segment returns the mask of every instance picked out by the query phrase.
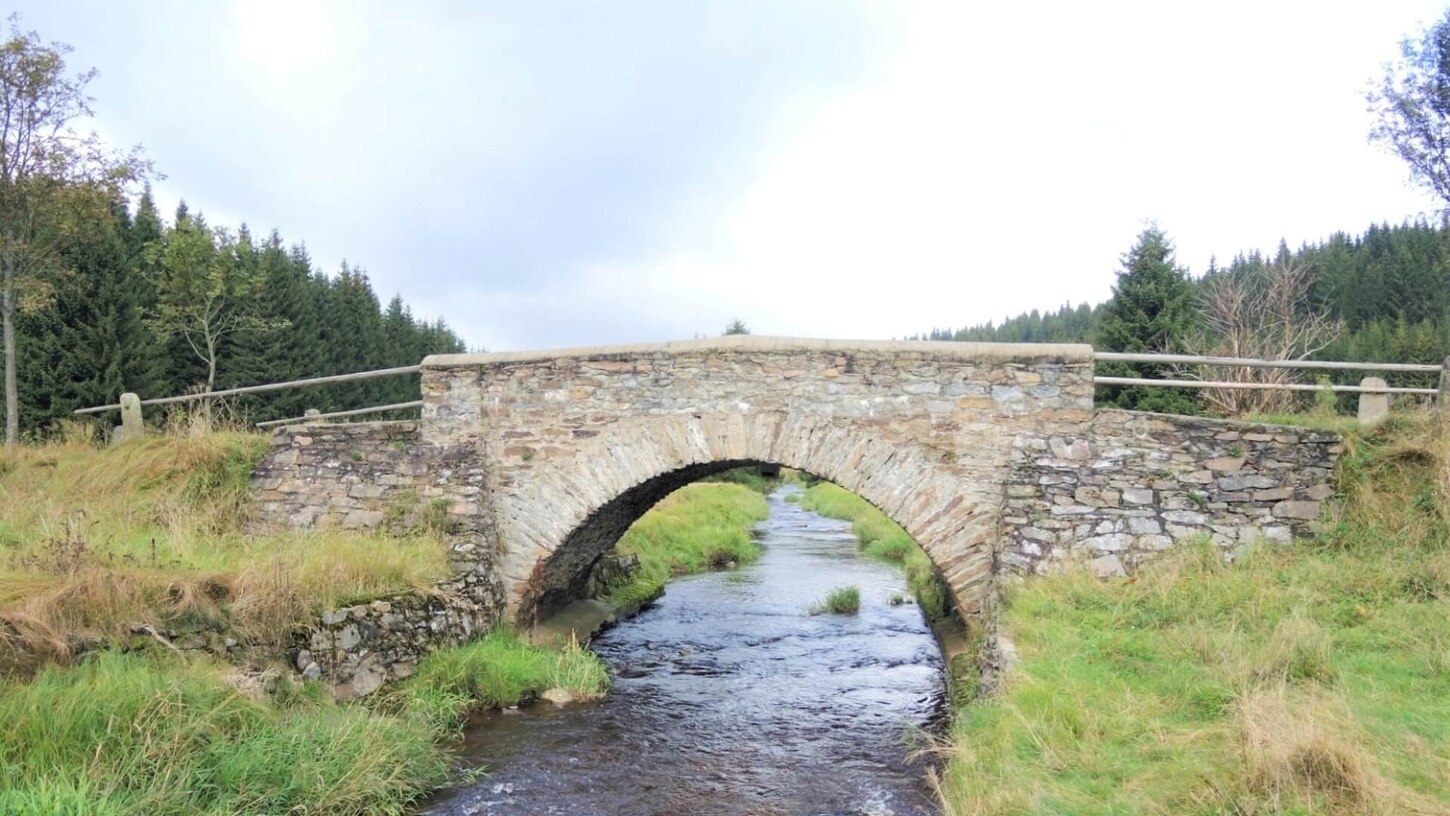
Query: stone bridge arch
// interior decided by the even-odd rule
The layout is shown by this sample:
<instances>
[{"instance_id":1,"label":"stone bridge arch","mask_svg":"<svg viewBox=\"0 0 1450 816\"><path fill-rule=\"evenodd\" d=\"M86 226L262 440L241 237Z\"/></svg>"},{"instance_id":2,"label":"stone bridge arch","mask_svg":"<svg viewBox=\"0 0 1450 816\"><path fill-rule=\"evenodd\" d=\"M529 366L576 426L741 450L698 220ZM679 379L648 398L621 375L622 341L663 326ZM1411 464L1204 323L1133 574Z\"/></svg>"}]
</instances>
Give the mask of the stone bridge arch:
<instances>
[{"instance_id":1,"label":"stone bridge arch","mask_svg":"<svg viewBox=\"0 0 1450 816\"><path fill-rule=\"evenodd\" d=\"M579 597L590 568L645 511L679 487L737 466L769 463L801 470L836 483L874 504L917 539L971 613L976 612L990 575L1001 486L996 473L958 463L952 454L912 442L889 442L866 430L806 414L763 414L685 415L621 422L578 448L577 455L589 465L555 461L541 468L527 488L499 505L513 530L529 534L500 556L499 573L512 607L524 615L537 606L548 611ZM540 507L547 512L543 527L537 518Z\"/></svg>"},{"instance_id":2,"label":"stone bridge arch","mask_svg":"<svg viewBox=\"0 0 1450 816\"><path fill-rule=\"evenodd\" d=\"M1014 436L1050 424L1087 421L1092 409L1091 349L1087 346L792 340L746 336L676 343L535 353L433 356L424 361L422 437L429 448L478 450L486 485L465 512L486 515L495 534L495 573L505 590L507 615L517 616L572 600L590 565L652 504L686 483L741 464L764 463L793 467L832 481L868 500L904 527L924 548L952 588L959 611L971 618L989 603L1000 511Z\"/></svg>"}]
</instances>

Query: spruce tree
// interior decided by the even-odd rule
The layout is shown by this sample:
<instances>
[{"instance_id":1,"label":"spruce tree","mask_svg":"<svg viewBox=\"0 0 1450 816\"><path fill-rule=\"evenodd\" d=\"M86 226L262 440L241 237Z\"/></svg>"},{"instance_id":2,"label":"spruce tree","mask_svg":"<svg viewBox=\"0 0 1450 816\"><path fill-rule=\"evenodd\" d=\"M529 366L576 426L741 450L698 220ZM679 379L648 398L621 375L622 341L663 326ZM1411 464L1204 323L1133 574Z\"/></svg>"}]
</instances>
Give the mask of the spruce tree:
<instances>
[{"instance_id":1,"label":"spruce tree","mask_svg":"<svg viewBox=\"0 0 1450 816\"><path fill-rule=\"evenodd\" d=\"M1104 305L1094 341L1097 350L1135 353L1162 353L1178 349L1182 340L1195 324L1194 290L1186 272L1174 262L1172 245L1155 225L1144 230L1131 250L1123 256L1112 298ZM1098 404L1131 409L1172 413L1196 413L1196 404L1189 394L1177 389L1143 386L1103 386L1098 393ZM1155 379L1172 379L1172 374L1163 367L1150 364L1106 363L1097 367L1100 375Z\"/></svg>"}]
</instances>

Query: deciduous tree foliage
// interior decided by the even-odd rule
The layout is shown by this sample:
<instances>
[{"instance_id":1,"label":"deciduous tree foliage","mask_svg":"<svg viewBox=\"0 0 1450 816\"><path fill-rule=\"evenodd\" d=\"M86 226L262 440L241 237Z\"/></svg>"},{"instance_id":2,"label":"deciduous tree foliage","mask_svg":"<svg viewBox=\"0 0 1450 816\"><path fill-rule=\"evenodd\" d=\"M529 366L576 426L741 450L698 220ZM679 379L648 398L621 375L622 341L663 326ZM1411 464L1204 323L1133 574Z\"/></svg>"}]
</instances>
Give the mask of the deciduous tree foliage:
<instances>
[{"instance_id":1,"label":"deciduous tree foliage","mask_svg":"<svg viewBox=\"0 0 1450 816\"><path fill-rule=\"evenodd\" d=\"M96 136L77 133L72 124L92 114L86 87L95 75L94 69L70 77L64 60L71 48L59 43L44 44L35 33L20 30L17 17L11 16L7 35L0 47L0 335L3 339L5 422L5 443L15 445L19 435L19 339L16 332L19 315L50 306L58 278L71 273L69 244L87 240L84 229L96 227L96 216L104 216L127 185L144 175L149 168L136 152L125 156L111 151Z\"/></svg>"},{"instance_id":2,"label":"deciduous tree foliage","mask_svg":"<svg viewBox=\"0 0 1450 816\"><path fill-rule=\"evenodd\" d=\"M1435 194L1443 204L1450 206L1450 100L1450 10L1416 39L1406 39L1402 44L1402 59L1390 66L1381 84L1368 94L1370 110L1377 118L1370 138L1385 145L1405 161L1415 181Z\"/></svg>"}]
</instances>

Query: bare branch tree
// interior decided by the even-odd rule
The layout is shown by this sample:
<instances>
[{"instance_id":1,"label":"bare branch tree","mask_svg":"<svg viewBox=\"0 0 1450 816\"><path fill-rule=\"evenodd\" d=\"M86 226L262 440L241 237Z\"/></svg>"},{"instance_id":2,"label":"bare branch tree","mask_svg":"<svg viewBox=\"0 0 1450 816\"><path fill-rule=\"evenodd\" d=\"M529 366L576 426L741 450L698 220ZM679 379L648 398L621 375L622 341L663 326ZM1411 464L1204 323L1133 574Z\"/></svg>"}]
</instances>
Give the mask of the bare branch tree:
<instances>
[{"instance_id":1,"label":"bare branch tree","mask_svg":"<svg viewBox=\"0 0 1450 816\"><path fill-rule=\"evenodd\" d=\"M1341 325L1324 313L1313 310L1310 296L1316 275L1310 266L1292 260L1211 277L1202 282L1200 291L1204 330L1187 342L1193 354L1275 360L1305 360L1328 345L1341 332ZM1288 411L1294 407L1295 395L1288 391L1207 389L1199 395L1203 406L1212 412L1230 416ZM1181 372L1195 379L1234 382L1283 384L1301 381L1298 370L1211 366L1195 366Z\"/></svg>"}]
</instances>

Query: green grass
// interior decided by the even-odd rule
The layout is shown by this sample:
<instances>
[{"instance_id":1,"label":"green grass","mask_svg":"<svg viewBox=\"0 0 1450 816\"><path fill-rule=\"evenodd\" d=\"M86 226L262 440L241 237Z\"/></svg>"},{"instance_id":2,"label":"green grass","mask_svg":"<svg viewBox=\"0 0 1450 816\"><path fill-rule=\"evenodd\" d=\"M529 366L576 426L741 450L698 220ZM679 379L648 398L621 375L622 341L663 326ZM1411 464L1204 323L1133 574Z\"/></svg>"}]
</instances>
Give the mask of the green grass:
<instances>
[{"instance_id":1,"label":"green grass","mask_svg":"<svg viewBox=\"0 0 1450 816\"><path fill-rule=\"evenodd\" d=\"M809 611L811 615L824 614L855 614L859 612L861 601L860 589L852 585L835 589L823 600L812 606Z\"/></svg>"},{"instance_id":2,"label":"green grass","mask_svg":"<svg viewBox=\"0 0 1450 816\"><path fill-rule=\"evenodd\" d=\"M479 709L498 708L530 702L547 689L563 688L579 699L598 697L606 691L610 682L607 666L592 652L574 643L558 649L528 644L512 633L499 629L472 643L433 653L420 663L416 675L381 698L383 710L410 712L421 716L442 730L458 727L469 713Z\"/></svg>"},{"instance_id":3,"label":"green grass","mask_svg":"<svg viewBox=\"0 0 1450 816\"><path fill-rule=\"evenodd\" d=\"M820 481L806 489L800 506L826 516L850 521L864 555L902 566L906 573L910 591L930 621L946 619L951 613L950 593L927 556L905 530L880 511L860 497L832 483Z\"/></svg>"},{"instance_id":4,"label":"green grass","mask_svg":"<svg viewBox=\"0 0 1450 816\"><path fill-rule=\"evenodd\" d=\"M174 657L100 653L72 668L48 667L28 683L0 687L0 813L148 814L382 814L397 813L448 775L449 767L432 728L422 718L384 716L359 706L340 706L320 693L293 693L284 702L251 700L227 681L228 668L204 662L184 663Z\"/></svg>"},{"instance_id":5,"label":"green grass","mask_svg":"<svg viewBox=\"0 0 1450 816\"><path fill-rule=\"evenodd\" d=\"M1426 417L1398 419L1368 436L1352 435L1339 472L1345 504L1342 525L1312 542L1289 547L1265 546L1227 566L1211 545L1188 549L1127 579L1100 581L1082 572L1033 579L1006 592L1002 625L1021 653L999 696L959 708L939 784L945 814L1330 814L1450 814L1450 539L1446 536L1450 491L1450 434Z\"/></svg>"},{"instance_id":6,"label":"green grass","mask_svg":"<svg viewBox=\"0 0 1450 816\"><path fill-rule=\"evenodd\" d=\"M1359 429L1359 421L1355 416L1342 415L1327 411L1313 411L1302 413L1256 414L1239 417L1239 421L1273 425L1282 425L1317 430L1332 431L1338 433L1350 433Z\"/></svg>"},{"instance_id":7,"label":"green grass","mask_svg":"<svg viewBox=\"0 0 1450 816\"><path fill-rule=\"evenodd\" d=\"M663 584L673 577L748 563L759 557L760 549L751 532L753 527L768 516L768 505L760 492L735 483L696 483L681 488L660 502L632 525L615 548L620 553L638 555L641 566L629 582L612 590L609 600L623 607L634 608L657 597Z\"/></svg>"},{"instance_id":8,"label":"green grass","mask_svg":"<svg viewBox=\"0 0 1450 816\"><path fill-rule=\"evenodd\" d=\"M768 493L777 481L761 476L759 466L746 466L731 469L703 479L704 483L720 483L739 484L763 494Z\"/></svg>"},{"instance_id":9,"label":"green grass","mask_svg":"<svg viewBox=\"0 0 1450 816\"><path fill-rule=\"evenodd\" d=\"M424 531L399 537L336 530L252 537L243 533L251 469L267 447L267 439L260 434L219 432L200 436L157 436L120 446L101 448L78 442L58 442L7 450L0 459L0 595L0 629L10 632L0 643L0 655L65 655L72 640L119 636L135 623L182 627L191 620L223 621L245 642L280 643L293 625L323 609L404 589L425 587L447 574L446 553L437 536Z\"/></svg>"},{"instance_id":10,"label":"green grass","mask_svg":"<svg viewBox=\"0 0 1450 816\"><path fill-rule=\"evenodd\" d=\"M48 666L29 681L0 684L0 813L150 816L273 814L399 814L424 793L448 780L451 766L445 740L472 710L524 703L551 687L568 689L580 698L601 694L610 683L606 668L594 654L573 644L560 650L528 645L510 633L494 632L471 644L434 653L421 661L414 677L362 704L334 704L321 685L282 678L275 694L255 700L238 690L236 669L203 660L185 660L164 651L151 654L94 653L73 667Z\"/></svg>"}]
</instances>

